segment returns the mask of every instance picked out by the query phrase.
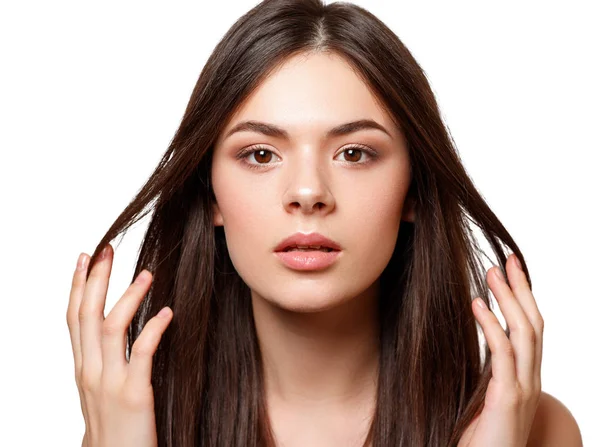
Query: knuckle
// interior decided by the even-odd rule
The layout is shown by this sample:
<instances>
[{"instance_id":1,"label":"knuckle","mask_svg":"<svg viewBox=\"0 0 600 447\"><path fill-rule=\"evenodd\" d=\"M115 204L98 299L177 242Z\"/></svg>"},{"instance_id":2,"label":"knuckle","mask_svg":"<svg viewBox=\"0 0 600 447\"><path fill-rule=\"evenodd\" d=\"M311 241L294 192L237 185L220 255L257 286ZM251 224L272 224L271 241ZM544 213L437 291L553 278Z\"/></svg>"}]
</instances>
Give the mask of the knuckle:
<instances>
[{"instance_id":1,"label":"knuckle","mask_svg":"<svg viewBox=\"0 0 600 447\"><path fill-rule=\"evenodd\" d=\"M77 316L78 319L80 324L83 323L87 323L88 319L93 318L91 311L92 310L87 308L89 307L86 303L85 299L84 299L78 311Z\"/></svg>"},{"instance_id":2,"label":"knuckle","mask_svg":"<svg viewBox=\"0 0 600 447\"><path fill-rule=\"evenodd\" d=\"M514 356L514 348L511 342L508 339L501 343L500 349L503 354L511 357Z\"/></svg>"},{"instance_id":3,"label":"knuckle","mask_svg":"<svg viewBox=\"0 0 600 447\"><path fill-rule=\"evenodd\" d=\"M530 401L535 394L533 383L532 385L528 385L524 386L521 387L521 396L520 401Z\"/></svg>"},{"instance_id":4,"label":"knuckle","mask_svg":"<svg viewBox=\"0 0 600 447\"><path fill-rule=\"evenodd\" d=\"M541 333L543 333L544 327L544 321L542 317L539 317L537 321L536 325L540 330Z\"/></svg>"},{"instance_id":5,"label":"knuckle","mask_svg":"<svg viewBox=\"0 0 600 447\"><path fill-rule=\"evenodd\" d=\"M506 406L512 409L518 408L521 404L523 398L522 397L521 393L515 391L511 391L504 394L504 401Z\"/></svg>"},{"instance_id":6,"label":"knuckle","mask_svg":"<svg viewBox=\"0 0 600 447\"><path fill-rule=\"evenodd\" d=\"M136 356L137 357L145 357L153 355L153 351L145 339L138 338L134 344L132 348L132 355Z\"/></svg>"},{"instance_id":7,"label":"knuckle","mask_svg":"<svg viewBox=\"0 0 600 447\"><path fill-rule=\"evenodd\" d=\"M75 318L77 317L74 317L72 311L69 309L66 314L66 322L69 329L70 330L72 330L75 326Z\"/></svg>"},{"instance_id":8,"label":"knuckle","mask_svg":"<svg viewBox=\"0 0 600 447\"><path fill-rule=\"evenodd\" d=\"M101 385L99 389L101 397L104 401L111 401L117 398L120 394L117 386L116 385L114 380L110 377L103 374L101 380Z\"/></svg>"},{"instance_id":9,"label":"knuckle","mask_svg":"<svg viewBox=\"0 0 600 447\"><path fill-rule=\"evenodd\" d=\"M147 322L141 334L132 346L131 351L132 355L143 357L150 357L154 355L154 346L156 343L156 339L158 336L155 329L156 323L155 319L151 319L151 320Z\"/></svg>"},{"instance_id":10,"label":"knuckle","mask_svg":"<svg viewBox=\"0 0 600 447\"><path fill-rule=\"evenodd\" d=\"M97 381L91 378L89 374L82 370L81 376L79 380L79 384L82 391L86 394L96 394L98 387Z\"/></svg>"},{"instance_id":11,"label":"knuckle","mask_svg":"<svg viewBox=\"0 0 600 447\"><path fill-rule=\"evenodd\" d=\"M522 326L519 330L521 332L528 342L533 343L537 342L536 341L536 335L532 325L531 324L527 324Z\"/></svg>"},{"instance_id":12,"label":"knuckle","mask_svg":"<svg viewBox=\"0 0 600 447\"><path fill-rule=\"evenodd\" d=\"M120 334L125 331L121 324L107 317L104 322L102 328L102 335L109 337Z\"/></svg>"},{"instance_id":13,"label":"knuckle","mask_svg":"<svg viewBox=\"0 0 600 447\"><path fill-rule=\"evenodd\" d=\"M131 351L132 355L141 357L145 356L150 357L154 355L155 348L159 341L161 335L158 330L159 323L157 319L159 317L154 317L148 321L144 327L141 334L133 345Z\"/></svg>"},{"instance_id":14,"label":"knuckle","mask_svg":"<svg viewBox=\"0 0 600 447\"><path fill-rule=\"evenodd\" d=\"M121 404L130 410L137 411L142 410L146 410L153 407L154 399L154 392L152 387L150 384L146 385L141 385L138 380L135 380L130 377L124 387L120 395L121 400Z\"/></svg>"}]
</instances>

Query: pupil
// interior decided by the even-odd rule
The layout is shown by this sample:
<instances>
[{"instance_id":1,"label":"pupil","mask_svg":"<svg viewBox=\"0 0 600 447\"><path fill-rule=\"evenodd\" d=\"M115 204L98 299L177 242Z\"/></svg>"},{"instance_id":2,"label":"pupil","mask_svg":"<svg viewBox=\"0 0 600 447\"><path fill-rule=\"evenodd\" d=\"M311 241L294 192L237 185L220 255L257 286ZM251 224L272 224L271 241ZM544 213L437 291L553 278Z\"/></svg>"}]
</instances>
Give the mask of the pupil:
<instances>
[{"instance_id":1,"label":"pupil","mask_svg":"<svg viewBox=\"0 0 600 447\"><path fill-rule=\"evenodd\" d=\"M350 157L352 159L348 161L358 161L359 158L360 160L360 153L361 151L356 149L350 148L352 149L348 149L344 152L348 153L346 154L350 153ZM356 158L357 156L358 154L358 158ZM347 156L346 158L348 158Z\"/></svg>"},{"instance_id":2,"label":"pupil","mask_svg":"<svg viewBox=\"0 0 600 447\"><path fill-rule=\"evenodd\" d=\"M257 159L257 161L264 162L269 162L271 157L269 155L271 154L270 151L267 151L263 149L262 149L255 152L255 159Z\"/></svg>"}]
</instances>

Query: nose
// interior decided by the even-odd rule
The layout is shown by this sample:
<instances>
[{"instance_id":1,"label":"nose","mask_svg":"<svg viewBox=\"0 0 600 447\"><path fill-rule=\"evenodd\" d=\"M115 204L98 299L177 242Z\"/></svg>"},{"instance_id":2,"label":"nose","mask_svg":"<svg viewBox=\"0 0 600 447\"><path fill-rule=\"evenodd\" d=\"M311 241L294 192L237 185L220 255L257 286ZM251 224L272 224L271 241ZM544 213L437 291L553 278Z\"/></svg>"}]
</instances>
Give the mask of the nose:
<instances>
[{"instance_id":1,"label":"nose","mask_svg":"<svg viewBox=\"0 0 600 447\"><path fill-rule=\"evenodd\" d=\"M302 170L298 169L291 178L288 184L288 188L283 198L286 211L291 212L299 212L303 214L311 214L317 212L322 214L330 212L334 207L334 200L332 195L324 180L318 171L306 169Z\"/></svg>"}]
</instances>

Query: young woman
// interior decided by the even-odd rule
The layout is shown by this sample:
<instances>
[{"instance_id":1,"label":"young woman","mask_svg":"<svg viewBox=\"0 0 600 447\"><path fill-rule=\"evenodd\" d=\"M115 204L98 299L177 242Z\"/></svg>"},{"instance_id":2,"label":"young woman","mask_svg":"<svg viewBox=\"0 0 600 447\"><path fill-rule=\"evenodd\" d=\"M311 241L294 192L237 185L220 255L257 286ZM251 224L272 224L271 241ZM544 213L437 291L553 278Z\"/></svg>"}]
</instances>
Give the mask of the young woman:
<instances>
[{"instance_id":1,"label":"young woman","mask_svg":"<svg viewBox=\"0 0 600 447\"><path fill-rule=\"evenodd\" d=\"M202 71L175 137L152 176L103 237L91 257L82 253L75 273L67 314L86 429L84 446L469 446L582 445L576 422L561 402L540 391L543 321L532 294L527 266L516 243L477 191L459 159L422 69L396 35L368 11L347 3L324 4L318 0L265 0L238 20L219 43ZM105 319L103 313L114 252L109 242L153 209L137 264L136 279ZM486 271L470 223L477 225L492 246L498 265ZM489 307L489 285L509 326L505 331ZM485 355L480 358L478 323L486 340Z\"/></svg>"}]
</instances>

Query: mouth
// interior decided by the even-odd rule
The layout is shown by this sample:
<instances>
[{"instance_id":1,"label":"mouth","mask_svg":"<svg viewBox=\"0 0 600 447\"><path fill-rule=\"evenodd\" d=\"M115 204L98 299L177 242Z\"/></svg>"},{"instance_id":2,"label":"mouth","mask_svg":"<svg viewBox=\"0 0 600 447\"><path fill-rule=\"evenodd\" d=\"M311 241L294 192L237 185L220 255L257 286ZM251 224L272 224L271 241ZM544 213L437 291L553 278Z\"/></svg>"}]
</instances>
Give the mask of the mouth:
<instances>
[{"instance_id":1,"label":"mouth","mask_svg":"<svg viewBox=\"0 0 600 447\"><path fill-rule=\"evenodd\" d=\"M275 252L306 251L318 252L321 251L326 252L341 251L342 247L336 242L323 235L316 232L310 233L304 233L298 232L281 241L274 249Z\"/></svg>"},{"instance_id":2,"label":"mouth","mask_svg":"<svg viewBox=\"0 0 600 447\"><path fill-rule=\"evenodd\" d=\"M308 252L319 251L324 252L339 251L328 247L314 246L290 246L281 251L286 252L294 251L303 252Z\"/></svg>"},{"instance_id":3,"label":"mouth","mask_svg":"<svg viewBox=\"0 0 600 447\"><path fill-rule=\"evenodd\" d=\"M317 271L325 269L337 262L342 253L338 250L327 247L319 246L315 247L289 246L283 250L274 252L274 255L286 266L291 269L299 271Z\"/></svg>"}]
</instances>

